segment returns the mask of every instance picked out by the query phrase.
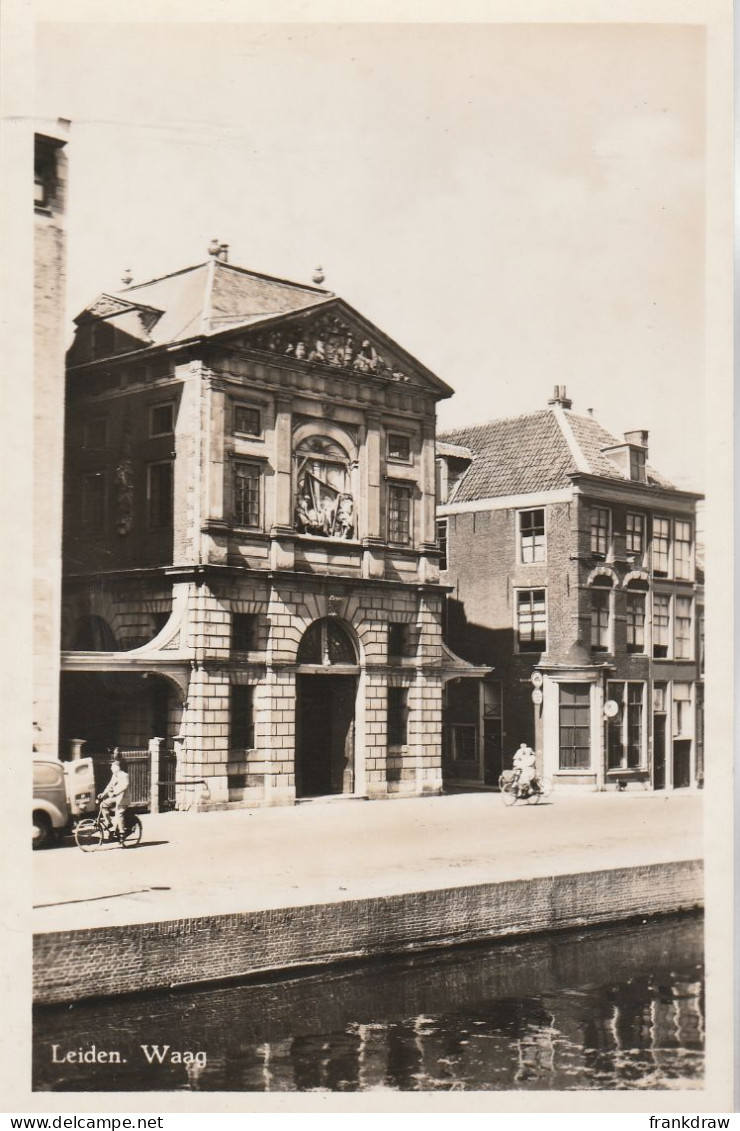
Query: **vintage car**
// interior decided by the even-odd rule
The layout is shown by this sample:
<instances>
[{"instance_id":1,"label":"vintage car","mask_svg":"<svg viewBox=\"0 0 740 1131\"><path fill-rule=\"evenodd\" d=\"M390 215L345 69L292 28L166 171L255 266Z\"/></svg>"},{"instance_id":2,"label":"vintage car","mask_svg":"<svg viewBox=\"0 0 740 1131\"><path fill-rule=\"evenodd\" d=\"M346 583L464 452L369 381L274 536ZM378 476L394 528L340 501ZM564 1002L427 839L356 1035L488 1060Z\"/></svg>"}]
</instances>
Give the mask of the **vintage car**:
<instances>
[{"instance_id":1,"label":"vintage car","mask_svg":"<svg viewBox=\"0 0 740 1131\"><path fill-rule=\"evenodd\" d=\"M92 758L83 758L64 762L50 758L35 758L33 762L33 799L32 804L33 838L33 849L44 847L68 831L82 815L94 811L96 794Z\"/></svg>"}]
</instances>

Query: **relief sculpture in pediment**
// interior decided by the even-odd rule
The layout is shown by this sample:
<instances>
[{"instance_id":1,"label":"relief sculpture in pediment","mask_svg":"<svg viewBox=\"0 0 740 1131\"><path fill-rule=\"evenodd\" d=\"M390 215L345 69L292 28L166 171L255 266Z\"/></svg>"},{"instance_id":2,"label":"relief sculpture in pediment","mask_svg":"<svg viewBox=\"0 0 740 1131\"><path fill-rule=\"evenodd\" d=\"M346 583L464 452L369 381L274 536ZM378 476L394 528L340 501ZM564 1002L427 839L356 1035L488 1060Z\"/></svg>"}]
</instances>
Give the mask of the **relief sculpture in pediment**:
<instances>
[{"instance_id":1,"label":"relief sculpture in pediment","mask_svg":"<svg viewBox=\"0 0 740 1131\"><path fill-rule=\"evenodd\" d=\"M261 331L252 337L251 341L256 348L294 358L301 361L326 365L354 372L386 377L398 381L410 380L389 358L382 355L369 339L361 339L352 328L335 315L325 315L301 323Z\"/></svg>"}]
</instances>

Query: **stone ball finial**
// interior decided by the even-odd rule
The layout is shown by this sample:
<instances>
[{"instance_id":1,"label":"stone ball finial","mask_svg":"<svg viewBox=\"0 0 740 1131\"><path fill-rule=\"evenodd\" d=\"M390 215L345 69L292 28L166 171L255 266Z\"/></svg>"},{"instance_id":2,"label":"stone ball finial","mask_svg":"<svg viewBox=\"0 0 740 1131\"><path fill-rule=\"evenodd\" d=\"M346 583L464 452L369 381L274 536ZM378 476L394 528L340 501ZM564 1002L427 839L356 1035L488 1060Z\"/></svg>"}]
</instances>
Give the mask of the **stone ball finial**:
<instances>
[{"instance_id":1,"label":"stone ball finial","mask_svg":"<svg viewBox=\"0 0 740 1131\"><path fill-rule=\"evenodd\" d=\"M130 268L124 268L124 272L121 278L121 281L124 286L129 286L133 281L133 276Z\"/></svg>"},{"instance_id":2,"label":"stone ball finial","mask_svg":"<svg viewBox=\"0 0 740 1131\"><path fill-rule=\"evenodd\" d=\"M313 276L313 282L317 285L321 285L324 281L325 277L323 269L320 265L315 268Z\"/></svg>"},{"instance_id":3,"label":"stone ball finial","mask_svg":"<svg viewBox=\"0 0 740 1131\"><path fill-rule=\"evenodd\" d=\"M208 254L213 257L218 257L220 252L221 245L219 240L214 238L211 241L208 248Z\"/></svg>"}]
</instances>

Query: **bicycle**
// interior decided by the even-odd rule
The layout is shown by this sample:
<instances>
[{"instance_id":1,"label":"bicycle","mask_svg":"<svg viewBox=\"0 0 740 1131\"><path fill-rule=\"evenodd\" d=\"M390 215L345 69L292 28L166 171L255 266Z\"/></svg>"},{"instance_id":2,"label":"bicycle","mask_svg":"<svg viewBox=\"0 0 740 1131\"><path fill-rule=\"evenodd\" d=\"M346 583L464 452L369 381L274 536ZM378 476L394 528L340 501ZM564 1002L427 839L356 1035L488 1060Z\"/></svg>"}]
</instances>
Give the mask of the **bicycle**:
<instances>
[{"instance_id":1,"label":"bicycle","mask_svg":"<svg viewBox=\"0 0 740 1131\"><path fill-rule=\"evenodd\" d=\"M140 818L129 808L125 809L123 815L123 836L110 822L102 802L95 818L85 818L78 823L74 831L75 842L82 851L94 851L105 842L117 842L123 849L138 846L144 831Z\"/></svg>"},{"instance_id":2,"label":"bicycle","mask_svg":"<svg viewBox=\"0 0 740 1131\"><path fill-rule=\"evenodd\" d=\"M529 784L522 789L519 785L519 773L515 770L506 770L500 775L498 784L504 804L511 807L518 801L523 801L529 804L537 804L543 799L549 797L552 791L552 784L551 779L544 777L535 777Z\"/></svg>"}]
</instances>

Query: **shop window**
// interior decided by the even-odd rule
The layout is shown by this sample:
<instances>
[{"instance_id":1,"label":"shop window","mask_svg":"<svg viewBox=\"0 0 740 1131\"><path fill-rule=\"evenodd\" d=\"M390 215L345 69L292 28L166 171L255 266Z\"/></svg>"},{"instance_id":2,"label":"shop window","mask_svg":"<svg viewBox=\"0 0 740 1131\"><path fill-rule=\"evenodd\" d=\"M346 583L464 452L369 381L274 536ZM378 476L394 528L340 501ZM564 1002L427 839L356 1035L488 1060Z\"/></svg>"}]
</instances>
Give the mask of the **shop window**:
<instances>
[{"instance_id":1,"label":"shop window","mask_svg":"<svg viewBox=\"0 0 740 1131\"><path fill-rule=\"evenodd\" d=\"M410 436L400 433L388 433L388 459L398 462L411 463L411 457Z\"/></svg>"},{"instance_id":2,"label":"shop window","mask_svg":"<svg viewBox=\"0 0 740 1131\"><path fill-rule=\"evenodd\" d=\"M665 594L653 594L653 622L652 626L653 658L668 658L670 643L670 596Z\"/></svg>"},{"instance_id":3,"label":"shop window","mask_svg":"<svg viewBox=\"0 0 740 1131\"><path fill-rule=\"evenodd\" d=\"M675 632L674 645L674 659L688 660L692 658L692 597L677 596L675 598L675 609L674 628Z\"/></svg>"},{"instance_id":4,"label":"shop window","mask_svg":"<svg viewBox=\"0 0 740 1131\"><path fill-rule=\"evenodd\" d=\"M644 653L645 649L646 592L630 589L626 593L625 603L626 615L626 633L627 651L634 653Z\"/></svg>"},{"instance_id":5,"label":"shop window","mask_svg":"<svg viewBox=\"0 0 740 1131\"><path fill-rule=\"evenodd\" d=\"M236 461L234 465L234 523L239 526L255 528L261 528L261 468L259 464Z\"/></svg>"},{"instance_id":6,"label":"shop window","mask_svg":"<svg viewBox=\"0 0 740 1131\"><path fill-rule=\"evenodd\" d=\"M670 555L670 520L666 518L654 517L652 525L652 571L655 576L667 577L669 573Z\"/></svg>"},{"instance_id":7,"label":"shop window","mask_svg":"<svg viewBox=\"0 0 740 1131\"><path fill-rule=\"evenodd\" d=\"M628 555L640 556L644 553L645 535L645 518L642 514L628 513L626 516L626 551Z\"/></svg>"},{"instance_id":8,"label":"shop window","mask_svg":"<svg viewBox=\"0 0 740 1131\"><path fill-rule=\"evenodd\" d=\"M173 402L165 402L151 407L150 412L150 436L155 437L171 435L174 429L174 406Z\"/></svg>"},{"instance_id":9,"label":"shop window","mask_svg":"<svg viewBox=\"0 0 740 1131\"><path fill-rule=\"evenodd\" d=\"M518 512L520 560L522 564L530 564L545 561L546 554L545 537L545 510L542 508Z\"/></svg>"},{"instance_id":10,"label":"shop window","mask_svg":"<svg viewBox=\"0 0 740 1131\"><path fill-rule=\"evenodd\" d=\"M389 687L387 694L387 734L388 746L403 746L408 744L408 689L400 687Z\"/></svg>"},{"instance_id":11,"label":"shop window","mask_svg":"<svg viewBox=\"0 0 740 1131\"><path fill-rule=\"evenodd\" d=\"M173 518L173 465L171 461L165 461L148 465L147 495L148 524L150 529L164 529L172 526Z\"/></svg>"},{"instance_id":12,"label":"shop window","mask_svg":"<svg viewBox=\"0 0 740 1131\"><path fill-rule=\"evenodd\" d=\"M674 531L674 566L676 579L685 580L692 580L693 576L692 561L692 525L689 521L676 520Z\"/></svg>"},{"instance_id":13,"label":"shop window","mask_svg":"<svg viewBox=\"0 0 740 1131\"><path fill-rule=\"evenodd\" d=\"M254 748L253 687L248 685L232 685L230 691L230 748L234 750L245 750Z\"/></svg>"},{"instance_id":14,"label":"shop window","mask_svg":"<svg viewBox=\"0 0 740 1131\"><path fill-rule=\"evenodd\" d=\"M608 687L608 698L619 705L619 713L608 721L607 744L608 769L634 769L642 767L645 761L644 748L645 743L644 710L645 685L641 682L609 682Z\"/></svg>"},{"instance_id":15,"label":"shop window","mask_svg":"<svg viewBox=\"0 0 740 1131\"><path fill-rule=\"evenodd\" d=\"M607 508L597 507L591 507L590 514L590 546L592 554L606 558L609 550L610 538L610 512Z\"/></svg>"},{"instance_id":16,"label":"shop window","mask_svg":"<svg viewBox=\"0 0 740 1131\"><path fill-rule=\"evenodd\" d=\"M407 486L398 484L389 484L388 526L388 538L391 543L407 545L411 542L411 488Z\"/></svg>"},{"instance_id":17,"label":"shop window","mask_svg":"<svg viewBox=\"0 0 740 1131\"><path fill-rule=\"evenodd\" d=\"M593 651L605 652L609 650L610 644L610 628L611 584L597 578L590 591L591 647Z\"/></svg>"},{"instance_id":18,"label":"shop window","mask_svg":"<svg viewBox=\"0 0 740 1131\"><path fill-rule=\"evenodd\" d=\"M245 652L255 650L257 646L256 641L256 618L255 614L232 613L231 638L231 649L236 652Z\"/></svg>"},{"instance_id":19,"label":"shop window","mask_svg":"<svg viewBox=\"0 0 740 1131\"><path fill-rule=\"evenodd\" d=\"M436 531L438 547L440 552L439 565L440 572L448 569L448 519L437 520L436 527Z\"/></svg>"},{"instance_id":20,"label":"shop window","mask_svg":"<svg viewBox=\"0 0 740 1131\"><path fill-rule=\"evenodd\" d=\"M544 589L518 590L516 594L517 632L518 649L521 652L544 652L546 648L546 598Z\"/></svg>"},{"instance_id":21,"label":"shop window","mask_svg":"<svg viewBox=\"0 0 740 1131\"><path fill-rule=\"evenodd\" d=\"M300 534L347 539L354 538L355 526L354 501L351 493L350 466L349 456L340 445L327 437L312 436L302 443L295 452L296 470L295 486L296 496L294 519L295 530Z\"/></svg>"},{"instance_id":22,"label":"shop window","mask_svg":"<svg viewBox=\"0 0 740 1131\"><path fill-rule=\"evenodd\" d=\"M590 766L590 684L560 684L559 723L559 765L561 770L586 769Z\"/></svg>"},{"instance_id":23,"label":"shop window","mask_svg":"<svg viewBox=\"0 0 740 1131\"><path fill-rule=\"evenodd\" d=\"M82 509L82 526L89 535L98 535L104 532L106 523L106 494L107 478L104 470L85 474L82 478L81 503Z\"/></svg>"},{"instance_id":24,"label":"shop window","mask_svg":"<svg viewBox=\"0 0 740 1131\"><path fill-rule=\"evenodd\" d=\"M236 404L234 407L234 432L241 434L256 437L262 436L262 430L261 413L260 409L254 406L242 404Z\"/></svg>"}]
</instances>

